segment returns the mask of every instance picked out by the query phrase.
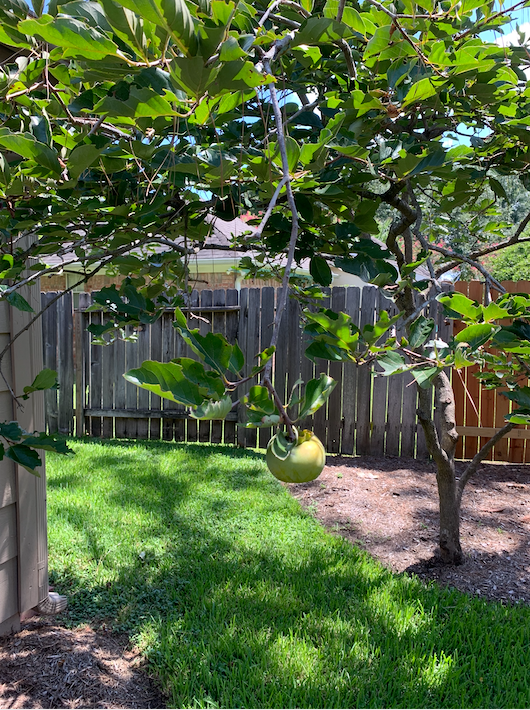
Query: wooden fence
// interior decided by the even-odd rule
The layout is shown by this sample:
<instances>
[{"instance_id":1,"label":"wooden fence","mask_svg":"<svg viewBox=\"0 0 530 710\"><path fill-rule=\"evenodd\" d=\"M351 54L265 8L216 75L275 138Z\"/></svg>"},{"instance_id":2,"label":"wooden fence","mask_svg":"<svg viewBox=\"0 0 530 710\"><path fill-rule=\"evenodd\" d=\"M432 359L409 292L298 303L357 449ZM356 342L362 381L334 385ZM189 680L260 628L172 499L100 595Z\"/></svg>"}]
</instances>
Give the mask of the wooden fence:
<instances>
[{"instance_id":1,"label":"wooden fence","mask_svg":"<svg viewBox=\"0 0 530 710\"><path fill-rule=\"evenodd\" d=\"M102 314L85 310L91 303L91 294L79 294L79 308L73 311L71 293L45 310L43 326L45 366L58 370L60 390L46 393L47 426L49 430L72 434L111 437L235 443L246 447L266 446L271 434L269 429L253 430L238 426L244 419L244 409L240 406L223 422L198 422L187 415L185 409L126 382L121 374L148 359L167 361L177 356L193 355L172 326L173 312L167 312L153 325L140 328L132 341L119 340L106 347L92 345L86 329L89 323L101 323ZM305 345L298 302L290 301L283 319L274 368L274 382L281 398L286 398L299 377L305 381L327 371L338 383L327 404L316 413L312 426L330 453L382 454L427 457L423 432L418 427L416 416L417 392L410 375L398 375L391 378L373 376L371 367L319 361L315 365L303 356ZM245 355L248 369L252 367L253 356L269 344L277 294L272 287L235 290L206 290L192 295L193 313L201 317L191 321L204 333L211 329L224 333L230 342L237 340ZM376 288L337 287L326 293L324 305L347 312L360 327L375 322L381 310L394 311L394 305ZM438 337L447 338L450 329L434 306L431 313L438 321ZM42 293L43 306L53 300L55 293ZM233 398L238 399L247 390L241 386Z\"/></svg>"},{"instance_id":2,"label":"wooden fence","mask_svg":"<svg viewBox=\"0 0 530 710\"><path fill-rule=\"evenodd\" d=\"M475 375L479 367L470 367L453 374L453 389L455 396L457 427L458 432L461 436L457 445L456 454L457 458L470 459L505 422L503 417L515 407L511 401L501 395L499 390L488 390L482 387ZM530 428L522 426L517 426L495 446L487 459L517 463L530 463ZM455 290L480 303L484 303L484 283L477 281L455 283ZM530 293L530 281L509 282L501 282L508 292ZM455 333L464 328L461 323L455 322ZM492 298L497 299L497 292L492 292Z\"/></svg>"},{"instance_id":3,"label":"wooden fence","mask_svg":"<svg viewBox=\"0 0 530 710\"><path fill-rule=\"evenodd\" d=\"M172 326L173 314L170 310L153 325L144 327L134 334L136 340L115 342L107 347L92 345L86 329L89 323L101 323L102 313L85 311L92 302L90 294L79 294L79 307L74 314L71 293L45 311L43 323L45 366L58 370L61 389L45 393L48 430L72 434L110 437L236 443L242 446L265 446L270 437L270 430L249 430L237 425L243 422L244 411L241 407L230 414L225 422L200 422L188 417L184 408L137 388L123 379L122 373L149 359L168 361L176 356L193 355ZM303 356L305 345L298 303L290 301L283 319L274 369L275 385L281 397L286 399L298 377L305 381L326 371L338 382L326 406L315 414L312 426L330 453L416 456L422 458L427 456L425 440L416 418L417 393L410 374L387 377L374 376L371 367L320 361L315 365ZM237 340L245 355L248 370L255 354L269 344L277 294L272 287L235 290L205 290L192 294L193 312L201 318L191 322L204 333L211 329L224 333L230 342ZM471 367L453 375L458 429L462 436L457 447L457 458L471 458L501 424L511 404L508 400L480 387ZM339 287L327 291L324 303L336 311L346 311L360 327L375 322L380 311L396 312L394 305L376 288ZM495 447L489 458L515 462L530 461L529 429L518 427ZM447 341L452 335L452 323L445 320L438 304L432 304L429 311L437 324L436 337ZM481 282L457 283L456 289L479 301L483 298ZM505 284L507 290L530 292L530 283ZM43 306L53 300L55 293L42 294ZM241 387L234 398L239 398L247 390Z\"/></svg>"}]
</instances>

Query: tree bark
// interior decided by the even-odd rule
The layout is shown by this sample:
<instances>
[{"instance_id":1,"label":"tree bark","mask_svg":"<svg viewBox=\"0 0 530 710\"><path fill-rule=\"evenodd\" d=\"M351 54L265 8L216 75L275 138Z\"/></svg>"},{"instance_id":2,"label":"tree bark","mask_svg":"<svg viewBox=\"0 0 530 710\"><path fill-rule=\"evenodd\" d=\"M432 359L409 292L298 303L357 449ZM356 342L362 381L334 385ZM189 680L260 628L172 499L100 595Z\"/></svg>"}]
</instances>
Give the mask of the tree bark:
<instances>
[{"instance_id":1,"label":"tree bark","mask_svg":"<svg viewBox=\"0 0 530 710\"><path fill-rule=\"evenodd\" d=\"M447 460L441 465L437 464L437 483L439 499L440 524L439 531L439 551L441 559L445 564L456 565L462 564L463 558L460 540L460 504L457 489L454 465L454 460Z\"/></svg>"},{"instance_id":2,"label":"tree bark","mask_svg":"<svg viewBox=\"0 0 530 710\"><path fill-rule=\"evenodd\" d=\"M457 565L462 563L463 559L460 541L460 498L456 478L454 459L455 444L458 438L456 427L454 397L450 381L445 373L441 372L435 380L435 404L441 415L441 429L439 438L431 412L428 390L418 388L419 396L418 417L424 431L428 449L437 466L437 482L439 501L440 522L439 533L439 554L445 564Z\"/></svg>"}]
</instances>

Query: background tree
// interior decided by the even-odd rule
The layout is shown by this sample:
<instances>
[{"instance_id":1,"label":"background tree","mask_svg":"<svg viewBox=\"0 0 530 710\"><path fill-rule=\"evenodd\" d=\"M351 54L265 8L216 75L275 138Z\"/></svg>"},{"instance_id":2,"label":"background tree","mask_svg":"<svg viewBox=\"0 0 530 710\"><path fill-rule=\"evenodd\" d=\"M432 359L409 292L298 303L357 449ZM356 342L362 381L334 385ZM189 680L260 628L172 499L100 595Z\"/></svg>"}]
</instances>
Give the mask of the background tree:
<instances>
[{"instance_id":1,"label":"background tree","mask_svg":"<svg viewBox=\"0 0 530 710\"><path fill-rule=\"evenodd\" d=\"M498 175L517 180L528 167L528 54L523 47L502 48L484 38L486 32L500 29L527 0L499 9L490 2L414 2L275 0L271 4L208 0L135 0L50 3L45 14L40 0L30 10L22 0L0 1L0 37L6 53L0 85L1 212L0 235L5 298L15 307L27 308L19 288L54 269L43 262L44 255L74 252L84 267L83 281L111 263L128 276L121 287L104 290L98 299L110 316L94 335L107 337L125 324L154 320L162 308L186 303L187 261L204 243L212 213L224 219L249 211L256 217L257 232L238 239L237 248L262 254L244 263L249 273L268 263L283 277L270 348L262 354L255 373L263 378L246 401L252 426L279 421L279 453L288 455L298 435L275 390L271 367L293 265L309 257L315 287L296 286L291 294L308 304L331 279L330 263L383 289L396 301L407 339L397 342L388 318L359 334L343 316L326 312L306 318L314 340L308 355L369 361L377 357L388 373L412 369L420 392L419 414L431 455L437 463L441 518L440 551L445 562L460 562L459 506L464 484L498 438L524 418L524 383L530 346L525 320L530 311L527 301L507 297L499 304L476 304L440 294L439 277L462 263L480 274L489 288L503 289L484 266L484 257L524 240L530 212L509 230L501 207L507 195ZM202 339L177 314L176 325L197 351L202 363L147 364L130 376L141 385L198 409L205 417L240 380L241 356L218 336ZM521 408L456 480L454 464L454 401L446 368L466 366L479 361L491 386L508 383ZM429 289L469 326L452 343L441 343L423 313ZM465 227L475 236L486 230L489 240L479 238L463 254L444 238L458 214L475 215ZM301 407L313 411L329 394L331 383L319 380L306 387ZM437 433L426 391L434 386L442 423ZM473 135L470 146L446 139L462 132ZM510 332L497 321L509 315L519 319ZM419 282L413 274L424 263L430 277ZM484 348L491 343L502 353L495 360ZM166 250L151 258L153 245Z\"/></svg>"}]
</instances>

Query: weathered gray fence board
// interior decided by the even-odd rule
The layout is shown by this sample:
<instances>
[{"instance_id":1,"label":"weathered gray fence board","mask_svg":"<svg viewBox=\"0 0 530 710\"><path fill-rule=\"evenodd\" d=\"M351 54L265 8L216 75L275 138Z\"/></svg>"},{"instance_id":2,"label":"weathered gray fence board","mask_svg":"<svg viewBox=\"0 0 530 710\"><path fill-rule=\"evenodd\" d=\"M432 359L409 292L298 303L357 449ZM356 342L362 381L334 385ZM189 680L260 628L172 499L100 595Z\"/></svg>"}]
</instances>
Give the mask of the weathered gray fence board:
<instances>
[{"instance_id":1,"label":"weathered gray fence board","mask_svg":"<svg viewBox=\"0 0 530 710\"><path fill-rule=\"evenodd\" d=\"M212 331L219 333L226 337L226 313L218 311L211 314L212 327ZM217 444L222 442L223 432L223 425L222 421L211 421L211 434L210 439L211 443ZM226 291L222 289L215 289L213 292L213 306L217 307L226 306Z\"/></svg>"},{"instance_id":2,"label":"weathered gray fence board","mask_svg":"<svg viewBox=\"0 0 530 710\"><path fill-rule=\"evenodd\" d=\"M355 450L355 435L357 403L357 366L348 363L344 366L343 379L343 416L341 452L347 454L353 454ZM351 317L353 325L359 327L360 307L360 298L361 290L355 287L346 289L346 305L345 312Z\"/></svg>"},{"instance_id":3,"label":"weathered gray fence board","mask_svg":"<svg viewBox=\"0 0 530 710\"><path fill-rule=\"evenodd\" d=\"M205 421L199 421L198 429L199 431L199 442L209 442L211 435L211 422L207 420ZM201 290L200 299L200 304L201 308L210 308L213 304L213 292L209 289ZM204 336L208 333L212 331L212 327L213 323L207 318L208 314L212 318L210 314L203 313L202 318L199 322L199 333Z\"/></svg>"},{"instance_id":4,"label":"weathered gray fence board","mask_svg":"<svg viewBox=\"0 0 530 710\"><path fill-rule=\"evenodd\" d=\"M259 350L260 352L267 348L270 342L272 336L275 311L275 289L272 287L266 287L261 290L260 336L260 341ZM271 428L259 428L259 446L265 449L272 434Z\"/></svg>"},{"instance_id":5,"label":"weathered gray fence board","mask_svg":"<svg viewBox=\"0 0 530 710\"><path fill-rule=\"evenodd\" d=\"M341 362L329 362L329 374L337 383L328 401L328 417L327 440L325 444L326 450L331 453L336 453L340 452L342 421L342 374L343 366ZM331 302L331 309L336 312L344 312L346 307L346 295L344 286L332 289Z\"/></svg>"},{"instance_id":6,"label":"weathered gray fence board","mask_svg":"<svg viewBox=\"0 0 530 710\"><path fill-rule=\"evenodd\" d=\"M61 433L68 434L73 434L73 413L74 366L73 351L73 308L72 293L68 292L60 299L61 307L58 311L58 357L57 366L58 378L61 384L59 391L59 407L58 428Z\"/></svg>"},{"instance_id":7,"label":"weathered gray fence board","mask_svg":"<svg viewBox=\"0 0 530 710\"><path fill-rule=\"evenodd\" d=\"M197 441L198 435L198 431L197 420L189 417L186 421L186 433L187 441ZM195 308L200 305L200 299L198 290L194 290L191 295L190 302L190 307ZM179 356L194 357L194 353L189 346L184 345L184 349ZM188 324L191 329L195 329L197 326L197 321L192 321L188 316ZM179 335L176 340L180 340Z\"/></svg>"},{"instance_id":8,"label":"weathered gray fence board","mask_svg":"<svg viewBox=\"0 0 530 710\"><path fill-rule=\"evenodd\" d=\"M402 404L404 375L398 374L389 378L387 400L387 426L385 448L385 452L389 455L395 456L399 455L400 447L401 421ZM396 306L393 303L389 308L389 314L392 318L397 312ZM398 339L402 337L403 333L399 328L395 331Z\"/></svg>"},{"instance_id":9,"label":"weathered gray fence board","mask_svg":"<svg viewBox=\"0 0 530 710\"><path fill-rule=\"evenodd\" d=\"M52 370L57 371L57 308L54 302L43 314L42 318L43 340L43 366ZM58 430L58 391L54 389L45 390L45 405L48 429L50 433L56 433ZM57 297L57 293L41 293L41 307L44 308Z\"/></svg>"},{"instance_id":10,"label":"weathered gray fence board","mask_svg":"<svg viewBox=\"0 0 530 710\"><path fill-rule=\"evenodd\" d=\"M229 343L235 344L237 337L239 318L239 312L234 310L228 310L226 313L226 336ZM227 418L224 423L224 443L233 444L236 442L236 425L234 421L229 421ZM231 309L235 306L239 305L239 292L235 289L228 289L226 292L226 304L227 308ZM235 390L232 396L233 402L237 401L239 391Z\"/></svg>"},{"instance_id":11,"label":"weathered gray fence board","mask_svg":"<svg viewBox=\"0 0 530 710\"><path fill-rule=\"evenodd\" d=\"M172 319L169 313L164 313L161 318L162 328L162 349L161 362L168 362L176 356L174 349L174 344L175 330L172 324ZM174 420L169 418L164 418L162 424L162 438L167 441L171 441L175 438L179 441L185 438L185 424L182 420L182 426L178 436L175 437L175 433ZM162 399L162 407L164 410L175 409L175 404L167 399Z\"/></svg>"},{"instance_id":12,"label":"weathered gray fence board","mask_svg":"<svg viewBox=\"0 0 530 710\"><path fill-rule=\"evenodd\" d=\"M314 432L324 445L326 444L327 430L327 405L323 405L314 415ZM315 362L314 374L315 378L319 378L320 374L328 372L328 362L325 360L317 359ZM331 299L330 295L331 291L328 287L322 291L325 295L323 299L319 302L319 306L323 308L330 308Z\"/></svg>"},{"instance_id":13,"label":"weathered gray fence board","mask_svg":"<svg viewBox=\"0 0 530 710\"><path fill-rule=\"evenodd\" d=\"M89 394L89 409L100 409L102 404L101 392L102 388L102 369L101 365L102 357L102 347L91 343L90 348L90 371ZM90 426L90 434L95 437L100 437L102 433L100 417L91 417ZM90 314L90 322L96 325L100 325L102 321L102 314L98 312L94 312ZM136 400L133 405L136 406ZM136 430L133 435L136 436Z\"/></svg>"},{"instance_id":14,"label":"weathered gray fence board","mask_svg":"<svg viewBox=\"0 0 530 710\"><path fill-rule=\"evenodd\" d=\"M373 368L372 413L372 427L370 443L370 450L374 453L384 450L384 444L387 419L390 414L387 410L388 377L384 377L374 373L382 372L382 368L376 364ZM388 309L392 302L387 299L380 290L377 295L377 307L378 313Z\"/></svg>"},{"instance_id":15,"label":"weathered gray fence board","mask_svg":"<svg viewBox=\"0 0 530 710\"><path fill-rule=\"evenodd\" d=\"M149 360L161 361L162 357L162 320L159 319L149 327L150 341L150 353ZM151 418L149 422L149 438L155 440L159 440L161 435L161 424L159 419ZM156 410L161 408L161 398L154 394L150 394L150 409Z\"/></svg>"},{"instance_id":16,"label":"weathered gray fence board","mask_svg":"<svg viewBox=\"0 0 530 710\"><path fill-rule=\"evenodd\" d=\"M115 342L101 348L102 352L102 409L113 409L114 405L114 391L115 381L113 365ZM114 434L114 421L112 417L103 417L102 422L102 436L105 438L112 438Z\"/></svg>"},{"instance_id":17,"label":"weathered gray fence board","mask_svg":"<svg viewBox=\"0 0 530 710\"><path fill-rule=\"evenodd\" d=\"M357 402L356 445L356 450L358 454L368 454L372 453L370 449L371 417L371 404L372 374L370 365L363 365L358 367L357 376ZM377 289L372 287L367 287L362 289L361 313L360 318L360 325L361 331L366 325L373 324L375 317L375 310L377 293Z\"/></svg>"},{"instance_id":18,"label":"weathered gray fence board","mask_svg":"<svg viewBox=\"0 0 530 710\"><path fill-rule=\"evenodd\" d=\"M143 362L150 359L150 327L146 325L141 325L138 329L138 365L141 366ZM150 403L150 393L146 390L142 388L138 388L137 396L139 409L149 409ZM137 438L142 439L147 439L149 435L149 421L147 418L137 420Z\"/></svg>"}]
</instances>

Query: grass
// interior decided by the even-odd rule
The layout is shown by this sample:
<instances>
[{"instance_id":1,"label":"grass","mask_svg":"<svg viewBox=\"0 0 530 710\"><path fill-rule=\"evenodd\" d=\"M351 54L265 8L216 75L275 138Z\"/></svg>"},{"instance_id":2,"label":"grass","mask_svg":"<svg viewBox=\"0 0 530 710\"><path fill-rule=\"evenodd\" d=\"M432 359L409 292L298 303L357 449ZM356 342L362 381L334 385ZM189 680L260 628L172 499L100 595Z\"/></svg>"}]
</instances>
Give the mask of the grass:
<instances>
[{"instance_id":1,"label":"grass","mask_svg":"<svg viewBox=\"0 0 530 710\"><path fill-rule=\"evenodd\" d=\"M47 456L50 564L55 587L70 598L69 623L104 623L127 633L141 647L168 694L171 707L288 707L499 707L530 707L530 608L521 606L505 607L393 574L339 537L328 534L267 472L260 454L219 446L116 442L72 442L76 457Z\"/></svg>"}]
</instances>

